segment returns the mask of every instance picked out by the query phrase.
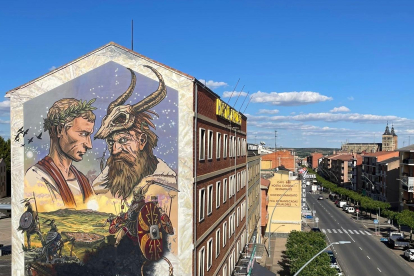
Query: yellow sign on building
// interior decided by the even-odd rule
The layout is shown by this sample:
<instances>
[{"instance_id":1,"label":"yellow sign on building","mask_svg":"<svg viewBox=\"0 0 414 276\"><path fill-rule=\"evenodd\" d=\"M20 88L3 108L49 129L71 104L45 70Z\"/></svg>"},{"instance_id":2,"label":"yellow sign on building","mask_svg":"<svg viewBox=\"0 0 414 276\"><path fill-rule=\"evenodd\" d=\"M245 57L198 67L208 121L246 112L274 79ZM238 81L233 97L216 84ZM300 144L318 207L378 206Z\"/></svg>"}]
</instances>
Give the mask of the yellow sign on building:
<instances>
[{"instance_id":1,"label":"yellow sign on building","mask_svg":"<svg viewBox=\"0 0 414 276\"><path fill-rule=\"evenodd\" d=\"M241 125L242 120L241 115L241 114L219 99L217 99L216 102L216 115L217 115L231 122Z\"/></svg>"},{"instance_id":2,"label":"yellow sign on building","mask_svg":"<svg viewBox=\"0 0 414 276\"><path fill-rule=\"evenodd\" d=\"M289 175L283 172L277 172L273 177L268 179L270 182L268 194L269 198L268 211L270 216L274 216L269 218L266 232L288 233L294 230L301 231L301 203L302 189L300 180L289 180Z\"/></svg>"}]
</instances>

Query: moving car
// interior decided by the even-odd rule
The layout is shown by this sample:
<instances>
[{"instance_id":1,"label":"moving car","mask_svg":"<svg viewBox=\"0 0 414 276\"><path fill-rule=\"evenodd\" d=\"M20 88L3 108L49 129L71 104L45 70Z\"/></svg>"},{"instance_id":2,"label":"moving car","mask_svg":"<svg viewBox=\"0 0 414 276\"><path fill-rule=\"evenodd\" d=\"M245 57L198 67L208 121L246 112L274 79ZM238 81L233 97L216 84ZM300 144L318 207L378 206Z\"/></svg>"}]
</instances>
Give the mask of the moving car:
<instances>
[{"instance_id":1,"label":"moving car","mask_svg":"<svg viewBox=\"0 0 414 276\"><path fill-rule=\"evenodd\" d=\"M323 200L323 196L319 196L318 199L319 200Z\"/></svg>"},{"instance_id":2,"label":"moving car","mask_svg":"<svg viewBox=\"0 0 414 276\"><path fill-rule=\"evenodd\" d=\"M414 261L414 249L407 249L404 253L404 257L409 261Z\"/></svg>"}]
</instances>

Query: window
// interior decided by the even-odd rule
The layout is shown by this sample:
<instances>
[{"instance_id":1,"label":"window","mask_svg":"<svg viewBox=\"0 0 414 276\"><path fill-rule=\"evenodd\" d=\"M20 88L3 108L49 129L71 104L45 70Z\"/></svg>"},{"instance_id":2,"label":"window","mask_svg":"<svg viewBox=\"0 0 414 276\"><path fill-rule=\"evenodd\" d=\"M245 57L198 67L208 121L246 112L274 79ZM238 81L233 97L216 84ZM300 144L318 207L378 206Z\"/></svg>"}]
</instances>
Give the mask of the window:
<instances>
[{"instance_id":1,"label":"window","mask_svg":"<svg viewBox=\"0 0 414 276\"><path fill-rule=\"evenodd\" d=\"M240 176L240 172L238 172L237 175L237 193L240 189L240 185L241 181Z\"/></svg>"},{"instance_id":2,"label":"window","mask_svg":"<svg viewBox=\"0 0 414 276\"><path fill-rule=\"evenodd\" d=\"M223 271L221 272L223 272L223 276L227 276L227 265L226 263L223 267Z\"/></svg>"},{"instance_id":3,"label":"window","mask_svg":"<svg viewBox=\"0 0 414 276\"><path fill-rule=\"evenodd\" d=\"M220 245L219 247L221 238L220 236L221 232L220 234L220 230L219 228L216 232L216 240L215 247L216 255L216 259L219 255L220 253Z\"/></svg>"},{"instance_id":4,"label":"window","mask_svg":"<svg viewBox=\"0 0 414 276\"><path fill-rule=\"evenodd\" d=\"M198 275L200 276L204 276L205 262L205 247L202 247L199 252L198 261Z\"/></svg>"},{"instance_id":5,"label":"window","mask_svg":"<svg viewBox=\"0 0 414 276\"><path fill-rule=\"evenodd\" d=\"M223 225L223 247L225 247L227 240L227 222L224 222Z\"/></svg>"},{"instance_id":6,"label":"window","mask_svg":"<svg viewBox=\"0 0 414 276\"><path fill-rule=\"evenodd\" d=\"M209 160L212 159L213 155L213 132L210 130L208 130L208 135L207 148L208 158Z\"/></svg>"},{"instance_id":7,"label":"window","mask_svg":"<svg viewBox=\"0 0 414 276\"><path fill-rule=\"evenodd\" d=\"M220 158L221 146L221 133L217 132L216 135L217 135L216 140L216 158L218 159Z\"/></svg>"},{"instance_id":8,"label":"window","mask_svg":"<svg viewBox=\"0 0 414 276\"><path fill-rule=\"evenodd\" d=\"M228 135L226 134L224 134L223 145L223 158L227 158L228 140L228 137L227 139Z\"/></svg>"},{"instance_id":9,"label":"window","mask_svg":"<svg viewBox=\"0 0 414 276\"><path fill-rule=\"evenodd\" d=\"M241 150L240 138L238 138L237 143L237 156L240 156L240 148Z\"/></svg>"},{"instance_id":10,"label":"window","mask_svg":"<svg viewBox=\"0 0 414 276\"><path fill-rule=\"evenodd\" d=\"M212 265L213 244L213 240L214 239L210 238L207 243L207 271L209 271Z\"/></svg>"},{"instance_id":11,"label":"window","mask_svg":"<svg viewBox=\"0 0 414 276\"><path fill-rule=\"evenodd\" d=\"M237 254L236 257L237 257L236 260L237 263L237 260L240 254L240 241L241 240L237 241L236 254Z\"/></svg>"},{"instance_id":12,"label":"window","mask_svg":"<svg viewBox=\"0 0 414 276\"><path fill-rule=\"evenodd\" d=\"M233 190L233 195L237 194L236 193L236 176L234 173L233 178L233 186L232 184Z\"/></svg>"},{"instance_id":13,"label":"window","mask_svg":"<svg viewBox=\"0 0 414 276\"><path fill-rule=\"evenodd\" d=\"M224 180L223 178L223 203L225 203L227 199L228 184L227 186L228 181L226 177Z\"/></svg>"},{"instance_id":14,"label":"window","mask_svg":"<svg viewBox=\"0 0 414 276\"><path fill-rule=\"evenodd\" d=\"M200 128L199 131L199 160L205 160L205 129Z\"/></svg>"},{"instance_id":15,"label":"window","mask_svg":"<svg viewBox=\"0 0 414 276\"><path fill-rule=\"evenodd\" d=\"M221 183L222 182L218 181L216 183L216 209L220 207L220 203L221 199L220 197Z\"/></svg>"},{"instance_id":16,"label":"window","mask_svg":"<svg viewBox=\"0 0 414 276\"><path fill-rule=\"evenodd\" d=\"M230 136L229 141L229 157L233 157L233 136Z\"/></svg>"},{"instance_id":17,"label":"window","mask_svg":"<svg viewBox=\"0 0 414 276\"><path fill-rule=\"evenodd\" d=\"M237 227L239 227L239 223L240 213L240 207L241 206L237 207L237 214L236 221Z\"/></svg>"},{"instance_id":18,"label":"window","mask_svg":"<svg viewBox=\"0 0 414 276\"><path fill-rule=\"evenodd\" d=\"M232 215L230 215L229 218L229 225L228 223L229 230L228 228L229 238L230 238L232 234Z\"/></svg>"},{"instance_id":19,"label":"window","mask_svg":"<svg viewBox=\"0 0 414 276\"><path fill-rule=\"evenodd\" d=\"M213 186L212 184L207 187L207 215L210 215L212 213L213 199Z\"/></svg>"},{"instance_id":20,"label":"window","mask_svg":"<svg viewBox=\"0 0 414 276\"><path fill-rule=\"evenodd\" d=\"M204 219L205 213L205 188L199 190L199 221L205 220Z\"/></svg>"},{"instance_id":21,"label":"window","mask_svg":"<svg viewBox=\"0 0 414 276\"><path fill-rule=\"evenodd\" d=\"M233 157L236 157L236 137L232 137L233 142L232 140L233 152Z\"/></svg>"}]
</instances>

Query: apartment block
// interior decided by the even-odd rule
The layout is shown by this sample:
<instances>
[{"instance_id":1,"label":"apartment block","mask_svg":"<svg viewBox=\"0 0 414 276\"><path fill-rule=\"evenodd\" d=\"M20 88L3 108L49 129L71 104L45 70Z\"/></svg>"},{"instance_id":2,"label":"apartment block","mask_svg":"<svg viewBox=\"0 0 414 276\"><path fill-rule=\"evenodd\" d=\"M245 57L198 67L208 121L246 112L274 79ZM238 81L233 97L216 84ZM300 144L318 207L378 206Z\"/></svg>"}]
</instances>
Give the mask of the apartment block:
<instances>
[{"instance_id":1,"label":"apartment block","mask_svg":"<svg viewBox=\"0 0 414 276\"><path fill-rule=\"evenodd\" d=\"M286 150L280 150L273 153L262 155L262 169L273 169L278 168L282 166L287 169L291 171L296 171L296 164L294 151Z\"/></svg>"},{"instance_id":2,"label":"apartment block","mask_svg":"<svg viewBox=\"0 0 414 276\"><path fill-rule=\"evenodd\" d=\"M319 160L324 156L322 155L324 154L315 152L316 153L313 153L309 156L307 158L307 166L313 168L311 169L316 169L319 165Z\"/></svg>"},{"instance_id":3,"label":"apartment block","mask_svg":"<svg viewBox=\"0 0 414 276\"><path fill-rule=\"evenodd\" d=\"M413 197L414 189L414 145L409 145L409 146L398 149L399 155L400 166L399 179L400 179L398 185L400 193L399 200L400 203L399 210L408 209L414 212L414 195Z\"/></svg>"}]
</instances>

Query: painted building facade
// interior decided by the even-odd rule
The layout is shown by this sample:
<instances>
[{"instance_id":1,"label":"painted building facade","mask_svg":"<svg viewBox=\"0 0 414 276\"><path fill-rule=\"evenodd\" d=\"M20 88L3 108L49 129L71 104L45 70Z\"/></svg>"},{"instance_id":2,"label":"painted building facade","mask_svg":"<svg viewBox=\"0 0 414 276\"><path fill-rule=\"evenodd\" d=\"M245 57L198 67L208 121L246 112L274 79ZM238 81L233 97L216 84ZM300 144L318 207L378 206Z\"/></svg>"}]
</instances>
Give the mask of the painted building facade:
<instances>
[{"instance_id":1,"label":"painted building facade","mask_svg":"<svg viewBox=\"0 0 414 276\"><path fill-rule=\"evenodd\" d=\"M20 249L24 244L24 252L12 251L13 275L33 275L40 272L52 275L56 271L61 275L87 275L91 269L96 273L116 275L231 275L238 257L236 253L243 247L247 238L247 170L246 117L221 102L220 97L191 76L134 52L114 43L110 43L47 74L6 93L11 102L11 136L21 136L20 142L12 143L12 194L13 222L13 246Z\"/></svg>"}]
</instances>

